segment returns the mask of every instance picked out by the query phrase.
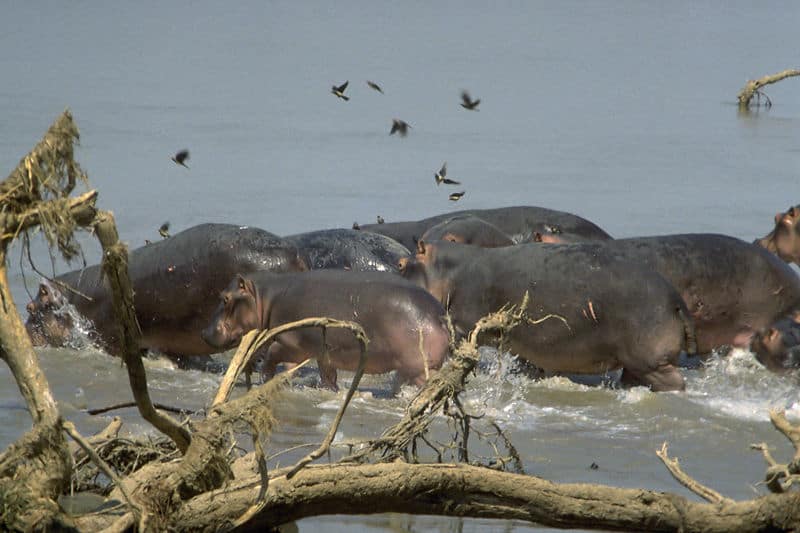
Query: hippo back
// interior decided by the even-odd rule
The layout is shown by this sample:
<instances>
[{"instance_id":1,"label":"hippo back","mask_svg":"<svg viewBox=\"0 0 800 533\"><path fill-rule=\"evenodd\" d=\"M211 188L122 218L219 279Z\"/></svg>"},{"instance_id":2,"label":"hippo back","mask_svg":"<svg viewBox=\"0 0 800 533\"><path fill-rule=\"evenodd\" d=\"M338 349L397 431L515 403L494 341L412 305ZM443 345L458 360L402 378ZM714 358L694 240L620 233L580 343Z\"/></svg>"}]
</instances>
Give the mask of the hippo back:
<instances>
[{"instance_id":1,"label":"hippo back","mask_svg":"<svg viewBox=\"0 0 800 533\"><path fill-rule=\"evenodd\" d=\"M391 237L410 249L415 248L415 242L432 226L451 218L468 215L477 217L495 226L508 235L515 243L532 242L536 233L543 234L549 233L570 235L576 240L584 241L609 240L611 236L592 222L571 213L534 206L514 206L498 208L462 210L434 216L415 222L401 222L365 225L360 227L364 230L375 232Z\"/></svg>"},{"instance_id":2,"label":"hippo back","mask_svg":"<svg viewBox=\"0 0 800 533\"><path fill-rule=\"evenodd\" d=\"M134 302L145 345L166 352L187 355L214 353L200 341L199 333L216 305L218 294L238 272L244 274L264 270L277 273L304 270L305 266L298 257L296 248L279 237L261 229L227 224L201 224L176 234L170 238L129 251L128 269L134 291ZM117 327L114 321L110 291L99 264L66 273L56 278L88 296L91 300L69 291L65 293L69 301L85 316L93 321L99 334L110 351L115 351L118 341ZM180 342L181 335L190 340Z\"/></svg>"},{"instance_id":3,"label":"hippo back","mask_svg":"<svg viewBox=\"0 0 800 533\"><path fill-rule=\"evenodd\" d=\"M377 233L347 229L332 229L298 234L285 237L286 241L296 246L300 255L311 270L326 269L339 269L359 271L380 271L397 272L398 260L411 254L408 249L393 239Z\"/></svg>"}]
</instances>

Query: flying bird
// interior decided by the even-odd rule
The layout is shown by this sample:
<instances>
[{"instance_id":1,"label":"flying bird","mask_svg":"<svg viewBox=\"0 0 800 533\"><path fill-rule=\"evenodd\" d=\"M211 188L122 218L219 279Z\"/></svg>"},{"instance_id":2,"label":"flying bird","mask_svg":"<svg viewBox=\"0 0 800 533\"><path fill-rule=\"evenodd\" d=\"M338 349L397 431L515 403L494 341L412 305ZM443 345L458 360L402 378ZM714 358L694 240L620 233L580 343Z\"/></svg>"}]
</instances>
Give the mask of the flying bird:
<instances>
[{"instance_id":1,"label":"flying bird","mask_svg":"<svg viewBox=\"0 0 800 533\"><path fill-rule=\"evenodd\" d=\"M349 80L345 82L340 86L332 86L331 92L337 97L346 100L344 101L349 101L349 97L344 94L344 92L349 84Z\"/></svg>"},{"instance_id":2,"label":"flying bird","mask_svg":"<svg viewBox=\"0 0 800 533\"><path fill-rule=\"evenodd\" d=\"M408 134L408 129L412 127L409 124L402 120L398 119L393 119L392 127L390 131L390 136L398 132L400 136L404 137Z\"/></svg>"},{"instance_id":3,"label":"flying bird","mask_svg":"<svg viewBox=\"0 0 800 533\"><path fill-rule=\"evenodd\" d=\"M184 162L189 159L189 151L185 149L176 153L171 159L173 161L177 164L185 167L188 169L189 167Z\"/></svg>"},{"instance_id":4,"label":"flying bird","mask_svg":"<svg viewBox=\"0 0 800 533\"><path fill-rule=\"evenodd\" d=\"M462 192L451 193L449 196L449 200L453 201L457 201L461 199L464 195L466 191L460 191Z\"/></svg>"},{"instance_id":5,"label":"flying bird","mask_svg":"<svg viewBox=\"0 0 800 533\"><path fill-rule=\"evenodd\" d=\"M359 230L361 229L359 224L357 223L359 222L354 222L352 226L352 229L355 230Z\"/></svg>"},{"instance_id":6,"label":"flying bird","mask_svg":"<svg viewBox=\"0 0 800 533\"><path fill-rule=\"evenodd\" d=\"M167 220L167 222L165 222L159 227L158 232L161 237L165 239L170 237L169 230L170 224Z\"/></svg>"},{"instance_id":7,"label":"flying bird","mask_svg":"<svg viewBox=\"0 0 800 533\"><path fill-rule=\"evenodd\" d=\"M379 85L374 82L367 80L366 82L369 87L382 94L383 94L383 90L382 89Z\"/></svg>"},{"instance_id":8,"label":"flying bird","mask_svg":"<svg viewBox=\"0 0 800 533\"><path fill-rule=\"evenodd\" d=\"M380 224L384 224L385 222L385 221L382 216L378 215L377 216L377 223Z\"/></svg>"},{"instance_id":9,"label":"flying bird","mask_svg":"<svg viewBox=\"0 0 800 533\"><path fill-rule=\"evenodd\" d=\"M478 111L477 107L480 103L481 99L471 100L470 96L467 91L463 91L461 95L462 101L461 106L468 110Z\"/></svg>"},{"instance_id":10,"label":"flying bird","mask_svg":"<svg viewBox=\"0 0 800 533\"><path fill-rule=\"evenodd\" d=\"M435 175L435 179L437 186L443 183L451 185L456 185L460 184L460 182L453 180L445 178L447 171L447 163L445 162L439 171Z\"/></svg>"}]
</instances>

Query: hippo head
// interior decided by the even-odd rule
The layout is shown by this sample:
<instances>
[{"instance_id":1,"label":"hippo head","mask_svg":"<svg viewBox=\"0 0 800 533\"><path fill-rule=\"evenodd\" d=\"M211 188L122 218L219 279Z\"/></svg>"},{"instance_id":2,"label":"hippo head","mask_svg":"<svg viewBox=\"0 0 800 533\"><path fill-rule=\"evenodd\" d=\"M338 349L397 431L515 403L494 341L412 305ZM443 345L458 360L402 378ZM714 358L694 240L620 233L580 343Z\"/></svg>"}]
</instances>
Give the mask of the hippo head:
<instances>
[{"instance_id":1,"label":"hippo head","mask_svg":"<svg viewBox=\"0 0 800 533\"><path fill-rule=\"evenodd\" d=\"M423 240L418 240L415 256L401 258L398 263L398 270L401 275L410 281L428 290L438 301L446 303L449 292L449 285L447 281L447 273L454 267L443 257L439 257L438 251L439 245L432 243L427 243Z\"/></svg>"},{"instance_id":2,"label":"hippo head","mask_svg":"<svg viewBox=\"0 0 800 533\"><path fill-rule=\"evenodd\" d=\"M755 241L755 243L778 255L782 259L787 262L793 262L800 265L800 206L790 207L786 212L775 214L775 228L768 234L762 238Z\"/></svg>"},{"instance_id":3,"label":"hippo head","mask_svg":"<svg viewBox=\"0 0 800 533\"><path fill-rule=\"evenodd\" d=\"M757 360L771 371L781 373L800 368L800 311L795 311L788 317L777 321L772 327L759 331L754 335L749 349L755 354Z\"/></svg>"},{"instance_id":4,"label":"hippo head","mask_svg":"<svg viewBox=\"0 0 800 533\"><path fill-rule=\"evenodd\" d=\"M59 347L64 346L71 340L74 323L71 316L66 310L67 301L59 289L47 280L43 280L40 284L38 292L34 300L27 304L26 308L29 315L25 325L33 346L40 346L49 345Z\"/></svg>"},{"instance_id":5,"label":"hippo head","mask_svg":"<svg viewBox=\"0 0 800 533\"><path fill-rule=\"evenodd\" d=\"M229 349L235 346L240 342L243 335L253 329L261 329L260 312L259 313L260 300L257 289L251 279L238 275L220 294L220 303L214 313L210 325L201 331L201 337L206 343L215 348L222 349Z\"/></svg>"}]
</instances>

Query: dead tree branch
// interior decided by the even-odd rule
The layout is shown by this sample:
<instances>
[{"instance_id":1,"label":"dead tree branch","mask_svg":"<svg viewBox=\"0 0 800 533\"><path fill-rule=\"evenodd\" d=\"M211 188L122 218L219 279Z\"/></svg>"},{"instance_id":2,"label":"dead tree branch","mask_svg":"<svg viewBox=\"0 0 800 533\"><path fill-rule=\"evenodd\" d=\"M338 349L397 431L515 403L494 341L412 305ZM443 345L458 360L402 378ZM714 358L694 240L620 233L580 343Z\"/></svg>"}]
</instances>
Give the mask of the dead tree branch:
<instances>
[{"instance_id":1,"label":"dead tree branch","mask_svg":"<svg viewBox=\"0 0 800 533\"><path fill-rule=\"evenodd\" d=\"M359 461L376 452L381 454L384 460L391 461L401 456L408 459L408 451L414 440L424 434L436 413L447 403L464 390L467 377L474 369L479 360L478 349L478 338L484 333L490 331L509 331L524 320L529 298L527 291L518 309L512 306L504 308L479 320L467 338L460 341L447 363L437 372L432 373L431 377L410 403L402 420L388 429L377 439L368 443L366 447L343 460L346 461Z\"/></svg>"},{"instance_id":2,"label":"dead tree branch","mask_svg":"<svg viewBox=\"0 0 800 533\"><path fill-rule=\"evenodd\" d=\"M680 466L677 458L671 459L668 455L668 451L667 442L664 442L661 449L656 451L656 455L658 456L675 479L684 486L707 501L715 504L722 503L732 503L733 500L728 499L712 489L705 486L695 480L683 471Z\"/></svg>"},{"instance_id":3,"label":"dead tree branch","mask_svg":"<svg viewBox=\"0 0 800 533\"><path fill-rule=\"evenodd\" d=\"M127 249L119 240L113 214L109 212L99 212L93 226L103 250L102 268L110 286L114 310L121 329L122 354L125 362L134 399L143 418L174 441L181 452L185 452L191 440L191 434L177 422L166 414L157 410L150 399L145 371L141 356L140 339L140 329L135 314L133 290L128 273L128 258Z\"/></svg>"},{"instance_id":4,"label":"dead tree branch","mask_svg":"<svg viewBox=\"0 0 800 533\"><path fill-rule=\"evenodd\" d=\"M696 503L668 493L585 484L556 484L539 478L460 464L411 464L399 462L364 465L340 464L308 467L291 479L278 475L271 477L264 507L247 525L248 529L265 529L305 517L329 514L356 514L389 512L519 520L556 528L578 528L628 531L632 530L700 532L757 531L773 528L777 531L789 531L800 526L800 494L765 496L754 500L713 504ZM259 489L258 476L253 476L250 485L238 484L234 487L204 494L187 503L174 517L174 523L187 530L213 531L227 523L228 517L241 515L251 504Z\"/></svg>"},{"instance_id":5,"label":"dead tree branch","mask_svg":"<svg viewBox=\"0 0 800 533\"><path fill-rule=\"evenodd\" d=\"M748 108L754 95L759 94L760 90L763 86L775 83L787 78L800 75L800 69L788 69L778 73L761 77L755 80L749 80L741 90L737 97L740 108Z\"/></svg>"}]
</instances>

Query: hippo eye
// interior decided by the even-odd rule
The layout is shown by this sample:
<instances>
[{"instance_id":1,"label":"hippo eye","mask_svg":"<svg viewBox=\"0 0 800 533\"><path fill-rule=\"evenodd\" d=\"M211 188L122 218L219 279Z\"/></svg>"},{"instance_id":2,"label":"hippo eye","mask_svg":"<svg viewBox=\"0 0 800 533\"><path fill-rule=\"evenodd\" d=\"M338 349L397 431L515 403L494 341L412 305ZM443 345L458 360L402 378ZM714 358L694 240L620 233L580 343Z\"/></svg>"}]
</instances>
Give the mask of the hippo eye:
<instances>
[{"instance_id":1,"label":"hippo eye","mask_svg":"<svg viewBox=\"0 0 800 533\"><path fill-rule=\"evenodd\" d=\"M40 296L44 297L48 295L46 288L42 287L41 286L39 293L40 291Z\"/></svg>"}]
</instances>

